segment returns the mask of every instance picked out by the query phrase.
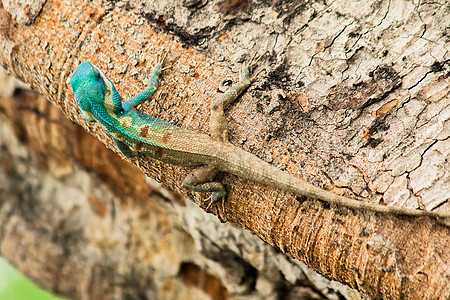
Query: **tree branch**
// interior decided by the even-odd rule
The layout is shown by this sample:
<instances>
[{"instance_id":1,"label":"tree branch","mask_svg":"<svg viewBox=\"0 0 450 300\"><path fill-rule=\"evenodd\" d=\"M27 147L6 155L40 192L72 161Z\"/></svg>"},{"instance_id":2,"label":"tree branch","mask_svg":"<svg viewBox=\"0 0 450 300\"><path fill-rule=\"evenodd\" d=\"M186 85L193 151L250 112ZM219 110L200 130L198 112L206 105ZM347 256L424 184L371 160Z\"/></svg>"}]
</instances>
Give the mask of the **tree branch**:
<instances>
[{"instance_id":1,"label":"tree branch","mask_svg":"<svg viewBox=\"0 0 450 300\"><path fill-rule=\"evenodd\" d=\"M271 16L253 8L255 29L237 32L231 21L227 31L216 30L203 37L212 42L207 46L221 54L209 57L191 47L197 36L185 34L161 11L161 18L144 10L126 11L124 6L102 6L100 2L79 2L76 6L47 2L33 24L26 26L15 21L3 8L0 12L0 63L44 95L71 119L86 128L110 148L116 151L112 141L96 126L86 124L77 108L67 81L79 62L87 59L102 69L112 79L121 95L127 99L142 89L160 49L169 50L168 62L172 67L164 72L160 89L154 98L139 109L149 114L197 132L207 132L208 110L212 99L219 96L218 88L225 79L236 78L240 65L222 61L241 60L259 49L269 48L272 56L263 64L269 70L267 81L260 80L229 112L231 142L294 175L341 194L363 196L368 201L383 201L387 204L446 211L449 205L448 184L448 109L449 105L448 52L440 35L428 28L440 31L439 17L446 18L445 8L433 15L430 7L411 9L410 19L401 19L412 27L396 28L390 2L383 2L379 13L372 9L367 20L343 2L327 11L316 7L281 9L276 19L269 22L272 29L286 27L286 33L275 33L265 40L252 36L251 32L262 32L264 17ZM372 297L439 298L449 294L450 230L430 218L412 218L362 212L328 206L312 199L302 199L227 175L222 179L228 189L228 197L224 207L216 206L214 212L231 223L245 228L273 246L303 262L321 274L347 284ZM149 159L140 159L139 166L143 172L205 207L205 196L185 192L179 185L189 170L165 165ZM294 11L300 11L306 26L296 26ZM223 16L235 13L231 8L218 7ZM242 46L250 39L256 46L250 50ZM174 37L164 32L165 26L174 31ZM419 26L425 18L430 25ZM148 23L147 19L158 20L157 24ZM186 25L184 32L189 33L192 28ZM326 31L322 24L331 24ZM432 58L424 53L434 53Z\"/></svg>"}]
</instances>

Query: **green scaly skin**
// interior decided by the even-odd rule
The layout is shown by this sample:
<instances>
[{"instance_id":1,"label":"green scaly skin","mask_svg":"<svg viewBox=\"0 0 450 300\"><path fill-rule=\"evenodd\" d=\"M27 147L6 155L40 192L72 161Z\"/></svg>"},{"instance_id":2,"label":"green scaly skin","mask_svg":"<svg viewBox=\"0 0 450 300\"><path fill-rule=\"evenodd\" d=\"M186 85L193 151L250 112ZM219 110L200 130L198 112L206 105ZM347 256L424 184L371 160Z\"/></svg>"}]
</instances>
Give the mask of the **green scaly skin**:
<instances>
[{"instance_id":1,"label":"green scaly skin","mask_svg":"<svg viewBox=\"0 0 450 300\"><path fill-rule=\"evenodd\" d=\"M212 192L210 205L224 198L226 194L224 186L220 183L212 181L217 172L225 172L296 194L322 200L332 204L359 210L414 216L427 216L448 219L449 215L434 212L379 205L347 198L321 189L276 168L253 155L229 143L226 121L223 108L234 100L254 81L256 76L250 77L250 71L255 65L251 62L242 69L240 82L231 88L211 106L210 136L190 131L176 126L138 111L133 107L150 98L157 88L165 54L161 55L151 74L147 88L126 102L122 102L121 98L111 81L106 77L102 71L87 61L80 63L70 80L76 101L87 121L99 123L112 138L122 153L128 157L134 157L138 152L169 164L196 168L183 182L183 187L196 192Z\"/></svg>"}]
</instances>

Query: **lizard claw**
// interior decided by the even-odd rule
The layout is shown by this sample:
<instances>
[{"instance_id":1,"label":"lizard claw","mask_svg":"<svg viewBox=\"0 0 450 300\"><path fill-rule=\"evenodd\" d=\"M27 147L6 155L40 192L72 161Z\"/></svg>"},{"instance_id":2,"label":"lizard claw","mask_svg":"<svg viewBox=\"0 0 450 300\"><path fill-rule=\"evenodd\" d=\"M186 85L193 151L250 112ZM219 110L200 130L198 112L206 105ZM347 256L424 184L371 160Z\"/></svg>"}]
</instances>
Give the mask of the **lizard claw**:
<instances>
[{"instance_id":1,"label":"lizard claw","mask_svg":"<svg viewBox=\"0 0 450 300\"><path fill-rule=\"evenodd\" d=\"M210 197L208 197L209 202L210 202L206 208L206 210L209 210L210 207L217 202L220 198L217 197L216 192L213 192ZM223 199L225 197L221 197L223 201Z\"/></svg>"},{"instance_id":2,"label":"lizard claw","mask_svg":"<svg viewBox=\"0 0 450 300\"><path fill-rule=\"evenodd\" d=\"M166 57L169 51L164 49L162 49L158 55L157 58L157 63L162 64L163 64Z\"/></svg>"},{"instance_id":3,"label":"lizard claw","mask_svg":"<svg viewBox=\"0 0 450 300\"><path fill-rule=\"evenodd\" d=\"M219 209L219 207L217 207L217 215L219 219L223 224L229 220L226 218L225 206L224 205L225 201L225 197L222 197L222 210ZM218 200L214 200L214 192L211 196L206 199L207 202L209 199L209 203L205 209L205 211L209 211L212 205L218 202ZM225 216L225 218L222 217L222 214ZM220 212L223 214L218 213Z\"/></svg>"},{"instance_id":4,"label":"lizard claw","mask_svg":"<svg viewBox=\"0 0 450 300\"><path fill-rule=\"evenodd\" d=\"M209 201L209 203L205 209L207 212L209 209L216 201L213 201L213 193L211 196L206 199L206 201Z\"/></svg>"},{"instance_id":5,"label":"lizard claw","mask_svg":"<svg viewBox=\"0 0 450 300\"><path fill-rule=\"evenodd\" d=\"M264 68L260 70L249 79L251 80L249 81L254 82L259 75L261 73L266 71L266 69Z\"/></svg>"},{"instance_id":6,"label":"lizard claw","mask_svg":"<svg viewBox=\"0 0 450 300\"><path fill-rule=\"evenodd\" d=\"M258 76L261 72L265 71L265 67L257 72L257 73L250 77L250 72L253 70L264 55L270 51L266 50L262 54L257 57L256 58L256 53L254 53L249 62L243 66L241 73L241 78L248 78L251 82L255 81Z\"/></svg>"},{"instance_id":7,"label":"lizard claw","mask_svg":"<svg viewBox=\"0 0 450 300\"><path fill-rule=\"evenodd\" d=\"M158 55L157 58L157 64L163 65L169 51L167 50L162 49ZM170 68L172 68L172 65L166 67L164 67L160 70L163 71L164 71Z\"/></svg>"},{"instance_id":8,"label":"lizard claw","mask_svg":"<svg viewBox=\"0 0 450 300\"><path fill-rule=\"evenodd\" d=\"M256 66L263 56L269 52L268 50L267 50L262 53L262 54L257 57L255 52L246 66L247 68L252 69Z\"/></svg>"},{"instance_id":9,"label":"lizard claw","mask_svg":"<svg viewBox=\"0 0 450 300\"><path fill-rule=\"evenodd\" d=\"M216 203L220 200L222 200L222 206L224 205L225 195L219 192L212 192L211 196L206 199L210 202L206 208L207 211L212 205Z\"/></svg>"}]
</instances>

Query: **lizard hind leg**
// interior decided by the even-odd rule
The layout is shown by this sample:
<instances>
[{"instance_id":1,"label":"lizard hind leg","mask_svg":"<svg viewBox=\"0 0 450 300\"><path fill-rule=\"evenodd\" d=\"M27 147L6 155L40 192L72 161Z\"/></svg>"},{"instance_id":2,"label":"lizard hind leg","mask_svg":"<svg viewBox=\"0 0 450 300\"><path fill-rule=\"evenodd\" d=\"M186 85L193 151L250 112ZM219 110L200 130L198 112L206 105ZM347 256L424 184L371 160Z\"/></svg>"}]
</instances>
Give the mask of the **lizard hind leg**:
<instances>
[{"instance_id":1,"label":"lizard hind leg","mask_svg":"<svg viewBox=\"0 0 450 300\"><path fill-rule=\"evenodd\" d=\"M196 168L183 180L182 185L183 187L189 190L197 192L212 192L211 199L207 209L213 204L218 201L225 198L226 191L222 183L216 182L211 181L217 173L218 171L215 167L207 165Z\"/></svg>"},{"instance_id":2,"label":"lizard hind leg","mask_svg":"<svg viewBox=\"0 0 450 300\"><path fill-rule=\"evenodd\" d=\"M252 76L251 73L259 61L267 52L266 50L264 53L257 57L253 55L249 62L243 66L240 75L240 81L228 89L220 98L213 102L211 106L210 125L210 135L213 140L223 142L228 142L228 134L227 123L224 111L225 106L236 100L251 84L264 69L261 70Z\"/></svg>"}]
</instances>

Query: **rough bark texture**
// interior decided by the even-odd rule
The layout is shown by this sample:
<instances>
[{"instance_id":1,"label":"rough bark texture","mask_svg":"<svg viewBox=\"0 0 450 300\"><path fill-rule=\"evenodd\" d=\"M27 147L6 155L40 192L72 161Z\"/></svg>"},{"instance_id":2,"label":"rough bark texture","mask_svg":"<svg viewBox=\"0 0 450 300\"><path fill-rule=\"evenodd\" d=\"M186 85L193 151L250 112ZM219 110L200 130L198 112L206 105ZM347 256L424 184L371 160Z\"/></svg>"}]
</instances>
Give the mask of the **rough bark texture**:
<instances>
[{"instance_id":1,"label":"rough bark texture","mask_svg":"<svg viewBox=\"0 0 450 300\"><path fill-rule=\"evenodd\" d=\"M117 153L111 140L96 126L88 126L77 109L67 80L81 60L89 60L104 70L125 99L142 89L159 49L169 49L168 62L173 67L164 72L161 88L155 97L139 109L191 130L207 132L208 106L220 93L218 87L227 78L235 80L242 61L255 52L271 51L261 64L267 71L267 78L262 78L228 111L231 142L296 176L337 193L364 197L366 201L438 211L450 211L450 142L449 21L450 10L445 1L420 4L397 0L360 2L336 1L330 4L306 2L277 2L263 5L245 1L216 3L203 1L167 2L79 2L73 7L70 2L49 1L23 18L10 9L0 11L0 63L60 107L67 117L81 124ZM217 222L187 201L184 205L147 201L151 190L135 168L111 153L97 149L90 136L79 129L54 129L53 123L61 122L52 109L2 100L1 113L14 130L2 129L0 232L0 253L44 287L73 298L175 297L190 282L215 299L230 297L297 297L306 273L299 262L261 245L257 238ZM230 192L224 207L216 206L211 211L231 223L245 228L271 245L330 278L338 280L374 298L443 299L450 297L450 229L429 218L410 218L351 211L300 198L226 175L222 177ZM203 207L206 196L184 191L179 186L188 170L141 158L139 169ZM177 249L177 241L193 238L190 249ZM329 296L327 289L314 284L317 297ZM36 152L24 151L13 136ZM101 176L87 176L81 166ZM153 276L157 269L167 276ZM205 281L192 279L201 273ZM348 290L347 298L357 297Z\"/></svg>"},{"instance_id":2,"label":"rough bark texture","mask_svg":"<svg viewBox=\"0 0 450 300\"><path fill-rule=\"evenodd\" d=\"M64 115L44 98L23 89L16 89L13 97L0 97L0 203L0 253L39 285L58 294L74 299L274 299L293 299L303 296L313 299L338 299L343 296L348 299L360 299L357 293L335 282L331 282L307 268L301 263L286 256L243 229L220 223L216 217L207 214L192 203L179 196L170 194L148 183L139 170L119 157L79 126L70 123Z\"/></svg>"}]
</instances>

